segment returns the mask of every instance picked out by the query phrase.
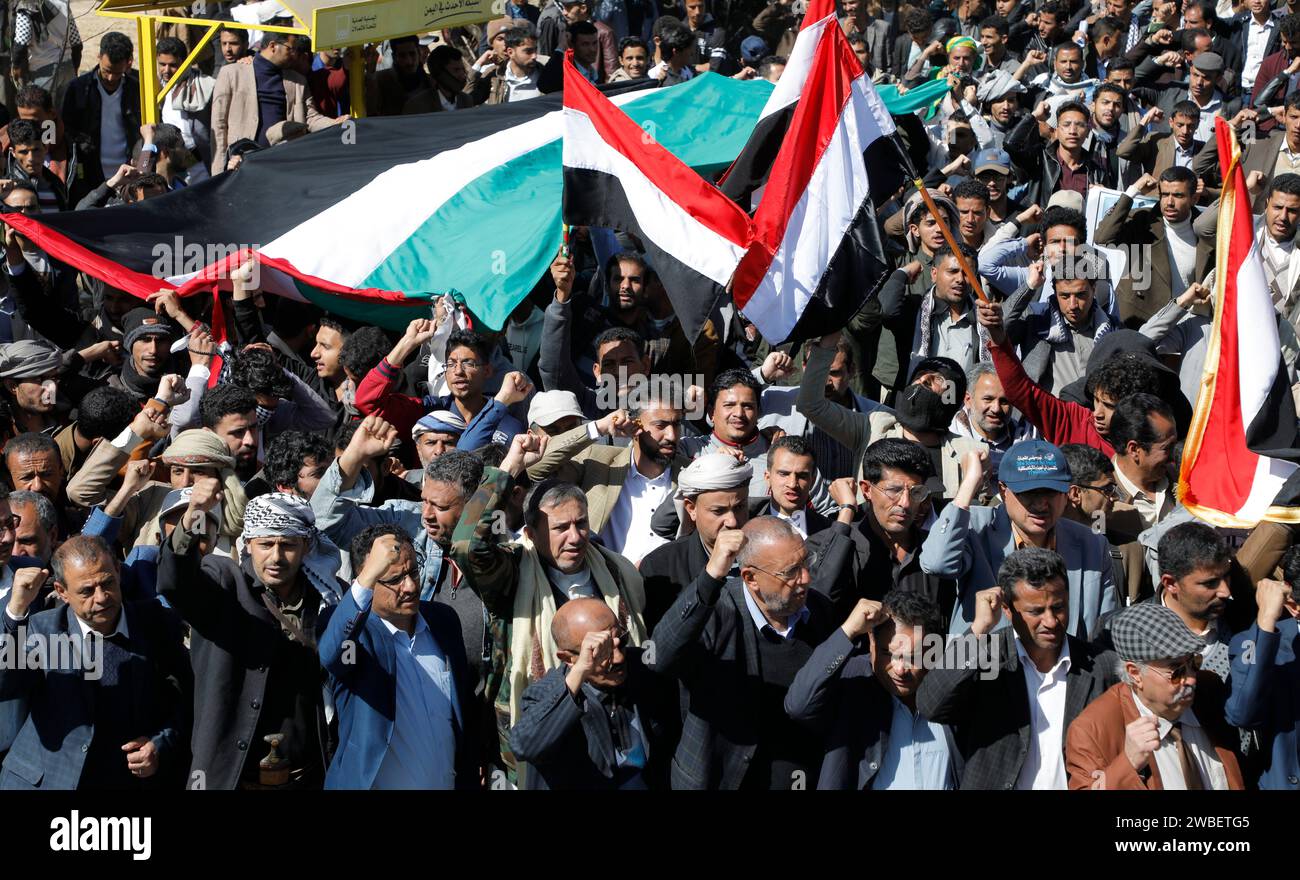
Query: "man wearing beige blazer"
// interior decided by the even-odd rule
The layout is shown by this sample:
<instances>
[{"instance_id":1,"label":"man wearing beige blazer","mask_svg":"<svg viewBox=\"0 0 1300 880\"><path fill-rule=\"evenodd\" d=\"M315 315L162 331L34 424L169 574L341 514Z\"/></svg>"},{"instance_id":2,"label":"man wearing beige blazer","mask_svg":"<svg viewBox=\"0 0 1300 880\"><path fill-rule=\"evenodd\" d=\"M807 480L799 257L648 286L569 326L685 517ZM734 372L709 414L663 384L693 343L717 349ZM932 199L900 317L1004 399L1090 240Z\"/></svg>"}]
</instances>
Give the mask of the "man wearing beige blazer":
<instances>
[{"instance_id":1,"label":"man wearing beige blazer","mask_svg":"<svg viewBox=\"0 0 1300 880\"><path fill-rule=\"evenodd\" d=\"M313 133L348 118L331 119L320 114L313 105L305 79L289 67L294 54L292 35L267 32L264 36L261 50L250 63L227 64L222 67L218 76L212 102L213 175L226 171L228 145L245 138L255 140L266 146L266 130L281 121L304 123ZM282 84L284 95L282 107L275 105L264 96L259 97L259 84L273 85L278 81Z\"/></svg>"}]
</instances>

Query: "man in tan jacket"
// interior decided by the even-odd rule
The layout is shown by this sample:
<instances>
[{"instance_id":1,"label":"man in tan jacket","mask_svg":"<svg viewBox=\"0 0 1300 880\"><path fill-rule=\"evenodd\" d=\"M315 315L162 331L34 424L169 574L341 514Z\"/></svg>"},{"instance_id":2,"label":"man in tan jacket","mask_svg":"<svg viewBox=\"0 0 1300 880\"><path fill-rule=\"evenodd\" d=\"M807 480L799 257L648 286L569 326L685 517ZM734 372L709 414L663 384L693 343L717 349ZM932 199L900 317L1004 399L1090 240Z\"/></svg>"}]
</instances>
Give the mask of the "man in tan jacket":
<instances>
[{"instance_id":1,"label":"man in tan jacket","mask_svg":"<svg viewBox=\"0 0 1300 880\"><path fill-rule=\"evenodd\" d=\"M292 35L267 32L264 37L261 50L250 63L227 64L222 67L218 76L212 102L213 175L225 171L227 166L227 148L238 140L247 138L269 147L265 133L276 124L285 121L303 123L313 132L344 121L346 116L333 119L323 116L314 108L305 79L289 67L295 55Z\"/></svg>"},{"instance_id":2,"label":"man in tan jacket","mask_svg":"<svg viewBox=\"0 0 1300 880\"><path fill-rule=\"evenodd\" d=\"M1237 732L1224 721L1225 688L1213 673L1200 670L1203 640L1192 633L1174 611L1155 602L1133 605L1115 618L1111 628L1115 651L1121 661L1123 680L1092 702L1071 724L1066 735L1066 764L1070 789L1191 790L1242 790L1244 786L1239 760Z\"/></svg>"}]
</instances>

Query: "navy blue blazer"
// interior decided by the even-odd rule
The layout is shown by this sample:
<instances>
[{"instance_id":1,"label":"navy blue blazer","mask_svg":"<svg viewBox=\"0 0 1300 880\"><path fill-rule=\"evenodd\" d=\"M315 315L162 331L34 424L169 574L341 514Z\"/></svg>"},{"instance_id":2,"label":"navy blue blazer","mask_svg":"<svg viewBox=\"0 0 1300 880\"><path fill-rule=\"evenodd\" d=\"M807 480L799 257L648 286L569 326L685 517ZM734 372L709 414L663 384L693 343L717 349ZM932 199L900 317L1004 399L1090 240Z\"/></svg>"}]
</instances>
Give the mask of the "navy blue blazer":
<instances>
[{"instance_id":1,"label":"navy blue blazer","mask_svg":"<svg viewBox=\"0 0 1300 880\"><path fill-rule=\"evenodd\" d=\"M875 677L868 648L856 646L838 626L813 653L790 685L784 701L785 710L792 719L811 728L811 732L826 737L826 748L817 785L817 789L860 790L868 788L884 762L894 711L891 696ZM953 781L960 777L960 756L949 728L944 726L953 760Z\"/></svg>"},{"instance_id":2,"label":"navy blue blazer","mask_svg":"<svg viewBox=\"0 0 1300 880\"><path fill-rule=\"evenodd\" d=\"M396 710L396 664L391 635L377 615L361 610L348 589L337 606L322 609L317 624L319 654L324 668L328 671L339 724L339 744L326 774L325 789L370 789L379 770L392 735ZM475 747L475 721L479 713L474 706L475 681L470 677L459 618L451 606L421 601L419 611L450 666L460 710L460 720L453 719L457 744L455 762L457 789L478 788L480 783Z\"/></svg>"},{"instance_id":3,"label":"navy blue blazer","mask_svg":"<svg viewBox=\"0 0 1300 880\"><path fill-rule=\"evenodd\" d=\"M1297 726L1300 722L1300 664L1297 660L1296 648L1300 630L1296 620L1283 617L1276 625L1274 633L1263 632L1256 624L1234 637L1230 645L1231 671L1229 682L1231 693L1225 707L1226 719L1233 725L1256 732L1260 738L1264 764L1258 783L1261 789L1300 790L1300 741L1297 737Z\"/></svg>"},{"instance_id":4,"label":"navy blue blazer","mask_svg":"<svg viewBox=\"0 0 1300 880\"><path fill-rule=\"evenodd\" d=\"M139 736L149 736L160 754L159 772L144 781L145 787L165 787L172 781L178 789L189 762L188 745L193 687L191 667L183 644L179 619L156 601L123 604L129 635L127 645L137 672L130 676L131 692L119 694L100 688L79 669L0 669L0 699L22 699L28 710L0 771L0 790L77 789L94 732L94 704L99 699L129 699L140 724ZM63 605L16 622L0 611L5 636L15 639L23 626L27 636L83 638L70 606Z\"/></svg>"}]
</instances>

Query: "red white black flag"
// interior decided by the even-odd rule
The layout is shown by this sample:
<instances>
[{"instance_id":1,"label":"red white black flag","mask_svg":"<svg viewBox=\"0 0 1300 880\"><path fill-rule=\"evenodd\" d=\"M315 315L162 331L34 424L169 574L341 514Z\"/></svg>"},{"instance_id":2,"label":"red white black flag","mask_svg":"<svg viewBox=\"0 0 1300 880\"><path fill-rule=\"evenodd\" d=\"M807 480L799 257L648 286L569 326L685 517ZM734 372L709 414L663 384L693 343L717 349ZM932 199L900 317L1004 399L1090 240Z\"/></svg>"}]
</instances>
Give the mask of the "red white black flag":
<instances>
[{"instance_id":1,"label":"red white black flag","mask_svg":"<svg viewBox=\"0 0 1300 880\"><path fill-rule=\"evenodd\" d=\"M893 195L905 177L894 141L895 123L860 65L833 13L801 30L792 59L776 89L792 76L802 87L768 174L754 218L755 235L736 273L732 289L733 302L772 344L814 338L844 327L888 269L875 216L872 193ZM756 131L730 173L758 167L745 157L771 152L772 131Z\"/></svg>"},{"instance_id":2,"label":"red white black flag","mask_svg":"<svg viewBox=\"0 0 1300 880\"><path fill-rule=\"evenodd\" d=\"M1219 527L1252 528L1262 519L1300 523L1300 508L1290 496L1296 484L1296 413L1279 342L1276 311L1265 276L1237 140L1230 126L1218 117L1216 127L1224 184L1220 202L1216 252L1215 314L1200 392L1181 460L1179 498L1192 514Z\"/></svg>"},{"instance_id":3,"label":"red white black flag","mask_svg":"<svg viewBox=\"0 0 1300 880\"><path fill-rule=\"evenodd\" d=\"M687 338L693 341L721 298L752 237L752 222L747 213L656 141L573 68L570 51L565 58L563 165L564 178L563 217L568 224L609 227L638 236L663 283Z\"/></svg>"}]
</instances>

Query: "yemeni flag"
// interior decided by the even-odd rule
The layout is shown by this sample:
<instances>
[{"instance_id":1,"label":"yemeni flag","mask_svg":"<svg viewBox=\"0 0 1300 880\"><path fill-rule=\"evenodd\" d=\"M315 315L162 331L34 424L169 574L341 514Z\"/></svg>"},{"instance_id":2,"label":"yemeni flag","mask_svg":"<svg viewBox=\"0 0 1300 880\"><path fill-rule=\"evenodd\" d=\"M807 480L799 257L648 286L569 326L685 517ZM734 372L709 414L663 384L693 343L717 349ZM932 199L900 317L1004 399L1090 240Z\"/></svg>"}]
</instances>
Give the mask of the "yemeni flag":
<instances>
[{"instance_id":1,"label":"yemeni flag","mask_svg":"<svg viewBox=\"0 0 1300 880\"><path fill-rule=\"evenodd\" d=\"M0 216L51 255L115 287L144 298L164 286L189 295L229 288L228 273L251 254L258 254L264 291L315 303L338 315L400 331L412 318L428 317L432 298L449 293L465 303L479 322L499 330L512 310L543 277L561 244L561 141L564 125L560 94L520 102L441 113L357 120L248 156L239 170L137 205L29 217L20 213ZM669 89L606 87L611 100L641 128L655 131L662 145L700 174L719 174L738 156L772 87L763 81L743 82L708 73Z\"/></svg>"},{"instance_id":2,"label":"yemeni flag","mask_svg":"<svg viewBox=\"0 0 1300 880\"><path fill-rule=\"evenodd\" d=\"M752 237L751 219L744 211L657 140L655 136L624 113L574 69L571 49L565 56L563 171L564 178L563 217L571 225L608 227L635 235L644 246L648 260L661 278L686 337L693 342L724 292Z\"/></svg>"},{"instance_id":3,"label":"yemeni flag","mask_svg":"<svg viewBox=\"0 0 1300 880\"><path fill-rule=\"evenodd\" d=\"M800 45L817 40L804 69L795 66L793 73L802 88L768 174L754 218L755 236L735 274L731 292L734 302L772 345L815 338L842 328L889 269L876 220L872 194L887 198L901 186L905 176L893 138L896 128L889 111L864 72L832 13L801 31L791 61L772 96L774 100L791 74ZM770 148L771 131L764 132L761 120L731 174L741 167L757 168L759 156Z\"/></svg>"},{"instance_id":4,"label":"yemeni flag","mask_svg":"<svg viewBox=\"0 0 1300 880\"><path fill-rule=\"evenodd\" d=\"M746 148L719 181L722 191L748 209L754 196L766 182L793 117L795 107L803 91L819 41L828 26L837 26L834 0L811 0L782 74L763 107ZM855 55L853 61L860 68Z\"/></svg>"},{"instance_id":5,"label":"yemeni flag","mask_svg":"<svg viewBox=\"0 0 1300 880\"><path fill-rule=\"evenodd\" d=\"M1215 314L1200 392L1182 457L1179 490L1180 501L1197 517L1219 527L1251 529L1263 519L1292 523L1300 522L1300 508L1291 505L1291 491L1300 456L1296 449L1296 413L1280 348L1276 310L1272 302L1255 233L1239 144L1230 126L1220 117L1215 124L1224 187L1220 201L1216 250Z\"/></svg>"}]
</instances>

